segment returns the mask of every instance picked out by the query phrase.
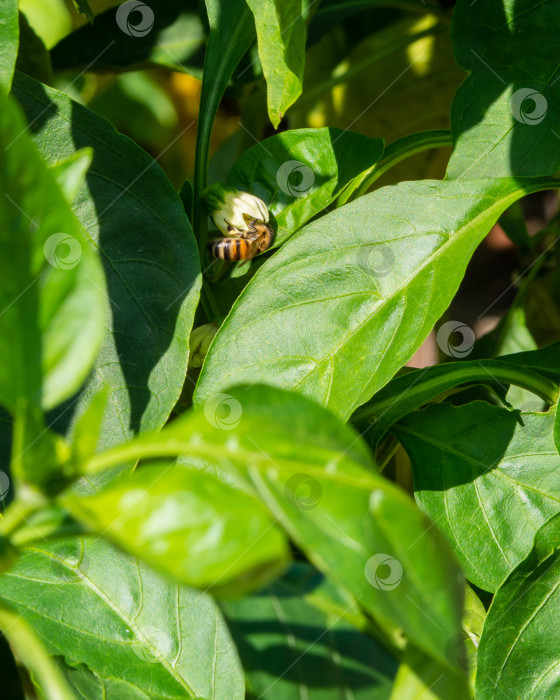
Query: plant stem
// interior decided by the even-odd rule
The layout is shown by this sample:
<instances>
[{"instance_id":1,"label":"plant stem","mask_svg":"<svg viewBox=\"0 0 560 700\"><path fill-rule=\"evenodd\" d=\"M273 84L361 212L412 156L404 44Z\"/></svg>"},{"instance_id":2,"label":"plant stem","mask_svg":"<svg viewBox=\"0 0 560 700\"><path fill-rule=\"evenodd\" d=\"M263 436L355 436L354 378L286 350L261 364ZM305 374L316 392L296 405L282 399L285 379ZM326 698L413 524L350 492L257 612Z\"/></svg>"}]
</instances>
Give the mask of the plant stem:
<instances>
[{"instance_id":1,"label":"plant stem","mask_svg":"<svg viewBox=\"0 0 560 700\"><path fill-rule=\"evenodd\" d=\"M337 202L338 207L350 200L356 199L366 193L369 188L386 172L400 162L418 153L435 148L453 145L452 136L450 130L431 130L433 131L420 132L402 138L389 145L385 150L383 159L375 164L358 178L351 188L342 193Z\"/></svg>"},{"instance_id":2,"label":"plant stem","mask_svg":"<svg viewBox=\"0 0 560 700\"><path fill-rule=\"evenodd\" d=\"M408 388L403 394L406 399L407 409L411 410L432 400L445 391L456 386L474 383L488 384L493 380L501 382L508 385L512 384L528 390L535 394L552 406L558 401L559 389L555 383L534 371L520 368L510 363L495 361L477 362L469 365L465 362L459 363L443 375ZM353 416L353 421L359 421L370 418L399 405L399 396L392 395L377 402L373 401L361 409L357 410Z\"/></svg>"},{"instance_id":3,"label":"plant stem","mask_svg":"<svg viewBox=\"0 0 560 700\"><path fill-rule=\"evenodd\" d=\"M6 511L3 518L0 522L0 534L6 537L11 537L28 519L31 515L45 506L47 501L42 498L33 498L27 499L18 495L10 505Z\"/></svg>"},{"instance_id":4,"label":"plant stem","mask_svg":"<svg viewBox=\"0 0 560 700\"><path fill-rule=\"evenodd\" d=\"M34 634L20 614L13 611L0 604L0 628L6 638L16 651L19 658L33 673L39 682L46 697L61 700L75 700L75 696L68 686L60 670L41 642Z\"/></svg>"}]
</instances>

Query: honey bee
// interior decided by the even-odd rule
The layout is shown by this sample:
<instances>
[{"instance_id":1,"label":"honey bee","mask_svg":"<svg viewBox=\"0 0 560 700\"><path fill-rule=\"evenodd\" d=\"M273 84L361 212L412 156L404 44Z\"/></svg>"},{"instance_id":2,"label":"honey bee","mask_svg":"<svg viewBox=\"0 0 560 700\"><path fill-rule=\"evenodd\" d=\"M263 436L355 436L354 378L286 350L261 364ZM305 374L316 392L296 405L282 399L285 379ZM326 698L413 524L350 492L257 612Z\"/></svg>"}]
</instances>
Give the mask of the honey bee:
<instances>
[{"instance_id":1,"label":"honey bee","mask_svg":"<svg viewBox=\"0 0 560 700\"><path fill-rule=\"evenodd\" d=\"M209 251L214 257L227 261L251 260L257 253L263 252L269 248L273 241L274 233L272 229L266 224L255 219L248 224L247 230L241 233L233 233L233 226L229 229L232 233L231 235L210 241L207 246Z\"/></svg>"}]
</instances>

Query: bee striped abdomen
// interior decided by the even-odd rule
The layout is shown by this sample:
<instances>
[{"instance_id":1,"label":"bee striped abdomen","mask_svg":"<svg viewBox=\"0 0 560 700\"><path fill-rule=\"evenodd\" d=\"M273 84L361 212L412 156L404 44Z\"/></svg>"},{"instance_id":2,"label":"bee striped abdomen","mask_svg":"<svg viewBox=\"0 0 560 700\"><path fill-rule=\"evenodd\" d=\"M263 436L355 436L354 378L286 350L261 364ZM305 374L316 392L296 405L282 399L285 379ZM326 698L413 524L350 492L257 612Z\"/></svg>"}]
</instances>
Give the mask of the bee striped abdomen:
<instances>
[{"instance_id":1,"label":"bee striped abdomen","mask_svg":"<svg viewBox=\"0 0 560 700\"><path fill-rule=\"evenodd\" d=\"M273 241L274 234L271 228L262 222L253 221L247 229L237 236L228 236L209 242L208 247L209 252L215 257L227 261L235 261L252 259L255 255L268 249Z\"/></svg>"},{"instance_id":2,"label":"bee striped abdomen","mask_svg":"<svg viewBox=\"0 0 560 700\"><path fill-rule=\"evenodd\" d=\"M209 250L214 257L227 261L236 261L244 259L247 257L249 246L245 240L239 238L225 237L211 242L209 246Z\"/></svg>"}]
</instances>

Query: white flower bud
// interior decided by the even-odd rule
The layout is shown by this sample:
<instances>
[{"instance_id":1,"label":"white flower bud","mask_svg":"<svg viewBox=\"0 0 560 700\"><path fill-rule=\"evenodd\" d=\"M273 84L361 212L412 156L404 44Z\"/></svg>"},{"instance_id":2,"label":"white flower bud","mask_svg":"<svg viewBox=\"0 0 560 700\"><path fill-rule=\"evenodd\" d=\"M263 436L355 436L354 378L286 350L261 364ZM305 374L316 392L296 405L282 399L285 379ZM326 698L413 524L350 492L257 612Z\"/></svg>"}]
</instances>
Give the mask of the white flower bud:
<instances>
[{"instance_id":1,"label":"white flower bud","mask_svg":"<svg viewBox=\"0 0 560 700\"><path fill-rule=\"evenodd\" d=\"M255 220L265 223L269 222L269 213L266 204L259 198L249 193L237 190L227 191L220 187L220 192L215 185L214 190L207 193L206 200L212 219L224 236L240 234L246 231L249 223Z\"/></svg>"}]
</instances>

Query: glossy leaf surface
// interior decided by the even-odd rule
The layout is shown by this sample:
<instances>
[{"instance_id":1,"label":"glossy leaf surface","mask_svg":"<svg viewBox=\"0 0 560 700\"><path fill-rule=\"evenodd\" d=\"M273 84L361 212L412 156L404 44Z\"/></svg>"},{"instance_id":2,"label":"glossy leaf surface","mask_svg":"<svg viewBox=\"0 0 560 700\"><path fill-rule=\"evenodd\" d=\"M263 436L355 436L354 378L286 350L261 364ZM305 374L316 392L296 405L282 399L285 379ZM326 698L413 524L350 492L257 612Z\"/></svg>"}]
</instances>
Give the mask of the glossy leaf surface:
<instances>
[{"instance_id":1,"label":"glossy leaf surface","mask_svg":"<svg viewBox=\"0 0 560 700\"><path fill-rule=\"evenodd\" d=\"M71 538L26 551L13 569L0 577L0 597L21 613L51 654L63 658L65 675L79 697L84 693L88 700L112 700L157 698L175 700L181 698L212 697L218 700L241 700L244 696L244 683L239 661L226 626L216 605L208 595L188 588L169 583L143 564L123 554L101 539Z\"/></svg>"},{"instance_id":2,"label":"glossy leaf surface","mask_svg":"<svg viewBox=\"0 0 560 700\"><path fill-rule=\"evenodd\" d=\"M256 588L280 572L288 559L287 545L282 532L274 526L265 509L254 499L228 486L206 472L161 464L163 465L138 468L134 474L116 480L100 492L85 497L71 492L61 497L61 502L75 518L85 523L93 532L101 533L126 551L140 558L172 579L199 588L221 590L230 593L238 593L246 588Z\"/></svg>"},{"instance_id":3,"label":"glossy leaf surface","mask_svg":"<svg viewBox=\"0 0 560 700\"><path fill-rule=\"evenodd\" d=\"M468 579L483 589L494 592L509 572L529 553L536 531L551 517L560 511L560 488L557 477L560 459L553 442L554 413L518 413L479 401L464 406L436 405L412 414L395 426L394 431L410 455L413 467L415 495L422 508L436 521L451 543Z\"/></svg>"},{"instance_id":4,"label":"glossy leaf surface","mask_svg":"<svg viewBox=\"0 0 560 700\"><path fill-rule=\"evenodd\" d=\"M142 436L128 444L92 458L85 469L92 473L134 458L172 456L207 460L225 473L230 481L258 494L298 546L321 571L346 590L373 616L389 638L398 638L400 629L430 655L448 665L445 646L449 638L460 632L462 605L462 577L443 538L403 491L377 474L367 448L355 432L323 408L296 393L284 392L265 386L232 388L228 394L216 394L208 400L204 408L186 413L158 434Z\"/></svg>"},{"instance_id":5,"label":"glossy leaf surface","mask_svg":"<svg viewBox=\"0 0 560 700\"><path fill-rule=\"evenodd\" d=\"M214 340L200 377L194 399L197 404L234 383L260 381L305 394L345 418L381 388L418 348L448 306L461 281L468 260L501 212L524 192L511 180L489 181L404 183L368 194L306 226L262 266L244 290Z\"/></svg>"}]
</instances>

